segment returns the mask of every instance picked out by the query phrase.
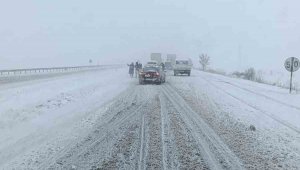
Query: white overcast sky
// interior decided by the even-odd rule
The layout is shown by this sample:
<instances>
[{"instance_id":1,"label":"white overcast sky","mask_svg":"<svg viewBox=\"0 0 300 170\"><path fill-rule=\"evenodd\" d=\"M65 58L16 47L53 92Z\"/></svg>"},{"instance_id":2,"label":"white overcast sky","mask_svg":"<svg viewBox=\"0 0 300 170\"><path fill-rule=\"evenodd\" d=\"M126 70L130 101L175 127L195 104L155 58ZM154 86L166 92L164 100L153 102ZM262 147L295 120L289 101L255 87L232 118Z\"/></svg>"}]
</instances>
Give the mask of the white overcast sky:
<instances>
[{"instance_id":1,"label":"white overcast sky","mask_svg":"<svg viewBox=\"0 0 300 170\"><path fill-rule=\"evenodd\" d=\"M240 69L252 66L261 69L283 69L284 59L291 56L300 57L300 1L294 0L193 0L186 1L180 0L106 0L88 0L84 1L74 0L1 0L0 5L0 69L52 66L83 65L87 64L90 57L96 63L102 64L117 63L125 63L148 58L151 52L174 53L183 58L191 58L196 62L200 53L206 53L212 57L212 67L228 70Z\"/></svg>"}]
</instances>

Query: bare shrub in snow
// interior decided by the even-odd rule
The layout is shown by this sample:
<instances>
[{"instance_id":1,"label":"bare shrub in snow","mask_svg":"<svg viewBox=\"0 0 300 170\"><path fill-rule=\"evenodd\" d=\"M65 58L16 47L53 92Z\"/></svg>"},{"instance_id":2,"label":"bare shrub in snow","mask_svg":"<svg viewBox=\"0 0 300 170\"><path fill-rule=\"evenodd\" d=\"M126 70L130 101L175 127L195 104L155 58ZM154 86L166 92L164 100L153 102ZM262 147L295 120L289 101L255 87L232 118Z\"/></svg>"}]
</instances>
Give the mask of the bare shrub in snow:
<instances>
[{"instance_id":1,"label":"bare shrub in snow","mask_svg":"<svg viewBox=\"0 0 300 170\"><path fill-rule=\"evenodd\" d=\"M250 125L249 129L252 131L256 131L256 127L254 125Z\"/></svg>"},{"instance_id":2,"label":"bare shrub in snow","mask_svg":"<svg viewBox=\"0 0 300 170\"><path fill-rule=\"evenodd\" d=\"M258 71L256 75L256 79L255 77L256 81L257 82L262 83L266 83L265 82L263 78L263 74L262 71Z\"/></svg>"},{"instance_id":3,"label":"bare shrub in snow","mask_svg":"<svg viewBox=\"0 0 300 170\"><path fill-rule=\"evenodd\" d=\"M242 78L244 74L244 73L236 71L232 73L233 76L238 78Z\"/></svg>"},{"instance_id":4,"label":"bare shrub in snow","mask_svg":"<svg viewBox=\"0 0 300 170\"><path fill-rule=\"evenodd\" d=\"M248 80L254 81L256 77L254 76L256 76L255 69L254 68L250 68L246 70L245 70L244 74L244 78Z\"/></svg>"},{"instance_id":5,"label":"bare shrub in snow","mask_svg":"<svg viewBox=\"0 0 300 170\"><path fill-rule=\"evenodd\" d=\"M210 63L210 57L206 54L201 54L199 57L199 61L202 67L203 71L205 71L207 67Z\"/></svg>"}]
</instances>

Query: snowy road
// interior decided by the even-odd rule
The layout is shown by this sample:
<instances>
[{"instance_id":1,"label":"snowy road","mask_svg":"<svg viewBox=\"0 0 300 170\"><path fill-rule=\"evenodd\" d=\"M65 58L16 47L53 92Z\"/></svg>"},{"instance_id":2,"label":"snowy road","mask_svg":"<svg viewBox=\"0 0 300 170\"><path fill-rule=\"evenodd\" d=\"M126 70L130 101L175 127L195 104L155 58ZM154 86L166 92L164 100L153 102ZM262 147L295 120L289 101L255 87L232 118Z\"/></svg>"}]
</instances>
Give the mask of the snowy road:
<instances>
[{"instance_id":1,"label":"snowy road","mask_svg":"<svg viewBox=\"0 0 300 170\"><path fill-rule=\"evenodd\" d=\"M300 155L299 113L298 103L294 100L299 96L288 97L291 102L285 103L286 94L280 89L206 73L194 71L191 77L181 76L177 77L169 76L167 82L162 85L138 85L137 80L128 78L126 69L114 69L68 75L60 77L10 85L0 86L1 115L0 128L1 135L0 140L0 168L5 169L174 169L299 169ZM256 131L249 129L250 125L256 126ZM281 113L282 109L286 111L284 117ZM265 106L270 108L265 110Z\"/></svg>"}]
</instances>

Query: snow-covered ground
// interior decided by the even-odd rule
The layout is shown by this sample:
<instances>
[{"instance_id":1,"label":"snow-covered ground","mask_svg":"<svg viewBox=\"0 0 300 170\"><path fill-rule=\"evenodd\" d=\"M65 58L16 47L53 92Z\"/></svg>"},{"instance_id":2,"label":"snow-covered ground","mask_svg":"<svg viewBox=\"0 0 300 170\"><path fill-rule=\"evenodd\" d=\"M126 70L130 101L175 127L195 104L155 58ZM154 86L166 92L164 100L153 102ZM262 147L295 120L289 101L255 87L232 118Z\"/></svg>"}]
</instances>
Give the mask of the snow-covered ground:
<instances>
[{"instance_id":1,"label":"snow-covered ground","mask_svg":"<svg viewBox=\"0 0 300 170\"><path fill-rule=\"evenodd\" d=\"M270 84L274 84L278 86L289 87L290 83L290 72L284 70L282 71L259 71L257 72L257 76L261 76L261 78L265 81ZM298 71L297 71L293 73L293 88L297 89L298 92L300 89L300 72Z\"/></svg>"},{"instance_id":2,"label":"snow-covered ground","mask_svg":"<svg viewBox=\"0 0 300 170\"><path fill-rule=\"evenodd\" d=\"M231 98L233 102L237 102L242 103L251 107L261 114L267 116L271 118L279 121L285 124L294 130L298 131L300 133L300 94L289 94L289 91L286 89L268 85L262 84L240 79L230 78L226 77L202 72L198 72L198 76L202 78L198 83L204 83L210 87L219 95L220 93L230 98L227 101ZM212 90L207 93L213 95ZM265 122L261 123L265 125Z\"/></svg>"},{"instance_id":3,"label":"snow-covered ground","mask_svg":"<svg viewBox=\"0 0 300 170\"><path fill-rule=\"evenodd\" d=\"M63 134L78 121L104 104L126 89L130 84L131 80L128 78L127 69L111 69L107 70L101 70L89 72L84 72L30 81L5 84L0 87L0 140L0 166L37 147L53 138L59 134Z\"/></svg>"},{"instance_id":4,"label":"snow-covered ground","mask_svg":"<svg viewBox=\"0 0 300 170\"><path fill-rule=\"evenodd\" d=\"M300 155L300 95L296 94L289 95L287 90L276 87L238 79L226 77L194 70L191 76L168 76L167 83L160 85L138 85L138 80L129 78L127 69L123 68L79 73L44 79L23 82L11 83L0 86L0 169L245 169L299 169Z\"/></svg>"},{"instance_id":5,"label":"snow-covered ground","mask_svg":"<svg viewBox=\"0 0 300 170\"><path fill-rule=\"evenodd\" d=\"M264 160L262 164L278 164L280 169L298 169L298 163L300 160L300 94L289 94L288 90L273 86L257 83L250 81L222 76L194 70L192 77L177 77L171 81L186 100L189 100L193 109L198 111L202 116L219 135L223 136L223 140L229 145L232 150L240 150L235 147L243 147L243 152L235 152L250 160L254 157ZM254 133L248 131L252 124L257 128ZM253 166L258 165L258 162L252 161ZM258 151L259 155L255 155Z\"/></svg>"}]
</instances>

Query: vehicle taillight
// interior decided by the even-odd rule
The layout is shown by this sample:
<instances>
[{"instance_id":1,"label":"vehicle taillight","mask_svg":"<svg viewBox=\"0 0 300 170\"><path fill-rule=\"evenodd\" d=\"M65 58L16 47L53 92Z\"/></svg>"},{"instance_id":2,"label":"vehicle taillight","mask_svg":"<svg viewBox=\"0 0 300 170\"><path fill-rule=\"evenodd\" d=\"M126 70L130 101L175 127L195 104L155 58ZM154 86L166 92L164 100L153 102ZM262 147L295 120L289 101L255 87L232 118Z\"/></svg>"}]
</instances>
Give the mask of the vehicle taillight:
<instances>
[{"instance_id":1,"label":"vehicle taillight","mask_svg":"<svg viewBox=\"0 0 300 170\"><path fill-rule=\"evenodd\" d=\"M159 72L156 72L156 76L159 76L160 75Z\"/></svg>"}]
</instances>

